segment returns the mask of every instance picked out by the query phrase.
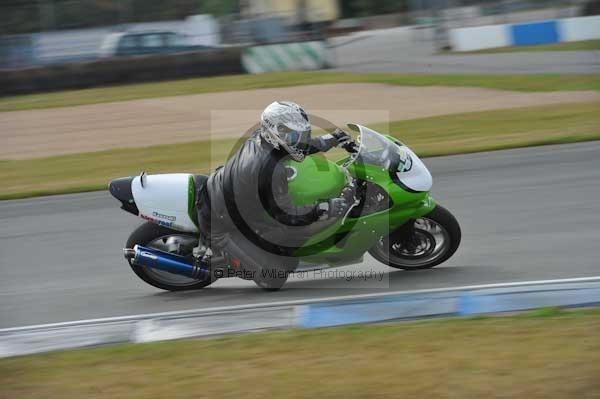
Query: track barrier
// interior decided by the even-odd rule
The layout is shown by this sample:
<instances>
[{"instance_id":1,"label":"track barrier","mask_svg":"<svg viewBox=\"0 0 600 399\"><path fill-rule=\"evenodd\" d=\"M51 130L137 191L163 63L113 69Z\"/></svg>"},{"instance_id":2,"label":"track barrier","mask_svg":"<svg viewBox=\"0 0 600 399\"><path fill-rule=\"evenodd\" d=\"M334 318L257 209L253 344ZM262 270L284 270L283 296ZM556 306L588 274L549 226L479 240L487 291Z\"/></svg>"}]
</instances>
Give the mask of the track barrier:
<instances>
[{"instance_id":1,"label":"track barrier","mask_svg":"<svg viewBox=\"0 0 600 399\"><path fill-rule=\"evenodd\" d=\"M328 59L328 47L325 41L307 41L305 42L289 43L255 46L245 48L242 53L242 64L246 72L253 74L269 72L274 72L298 70L313 70L322 69L331 65Z\"/></svg>"},{"instance_id":2,"label":"track barrier","mask_svg":"<svg viewBox=\"0 0 600 399\"><path fill-rule=\"evenodd\" d=\"M451 48L456 51L472 51L491 48L514 46L524 46L600 39L600 16L568 18L515 24L505 24L451 29L449 33Z\"/></svg>"},{"instance_id":3,"label":"track barrier","mask_svg":"<svg viewBox=\"0 0 600 399\"><path fill-rule=\"evenodd\" d=\"M387 292L281 302L252 304L237 306L108 318L12 328L0 329L0 357L5 357L68 349L127 342L150 342L195 337L219 336L225 334L292 328L318 328L360 323L369 323L420 318L457 316L519 311L547 307L579 307L600 305L600 277L496 284L397 292Z\"/></svg>"}]
</instances>

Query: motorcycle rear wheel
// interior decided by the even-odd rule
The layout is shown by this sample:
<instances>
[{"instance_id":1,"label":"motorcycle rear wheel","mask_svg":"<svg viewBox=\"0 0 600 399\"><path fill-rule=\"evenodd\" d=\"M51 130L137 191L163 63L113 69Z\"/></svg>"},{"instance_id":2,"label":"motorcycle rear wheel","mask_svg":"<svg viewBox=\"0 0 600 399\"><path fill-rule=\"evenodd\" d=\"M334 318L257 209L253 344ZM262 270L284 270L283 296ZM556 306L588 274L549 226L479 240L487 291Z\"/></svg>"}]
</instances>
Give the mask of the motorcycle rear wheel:
<instances>
[{"instance_id":1,"label":"motorcycle rear wheel","mask_svg":"<svg viewBox=\"0 0 600 399\"><path fill-rule=\"evenodd\" d=\"M448 260L457 250L461 240L461 230L456 218L444 207L437 205L430 213L420 218L411 221L386 237L382 237L378 242L369 252L375 259L391 267L406 270L418 270L431 268Z\"/></svg>"},{"instance_id":2,"label":"motorcycle rear wheel","mask_svg":"<svg viewBox=\"0 0 600 399\"><path fill-rule=\"evenodd\" d=\"M126 248L133 248L135 244L185 256L191 255L192 248L197 245L198 237L194 234L176 231L147 221L132 232L126 244ZM216 279L198 280L156 269L152 269L137 265L128 260L129 264L136 275L148 284L161 289L171 291L180 291L198 289L204 288L212 283Z\"/></svg>"}]
</instances>

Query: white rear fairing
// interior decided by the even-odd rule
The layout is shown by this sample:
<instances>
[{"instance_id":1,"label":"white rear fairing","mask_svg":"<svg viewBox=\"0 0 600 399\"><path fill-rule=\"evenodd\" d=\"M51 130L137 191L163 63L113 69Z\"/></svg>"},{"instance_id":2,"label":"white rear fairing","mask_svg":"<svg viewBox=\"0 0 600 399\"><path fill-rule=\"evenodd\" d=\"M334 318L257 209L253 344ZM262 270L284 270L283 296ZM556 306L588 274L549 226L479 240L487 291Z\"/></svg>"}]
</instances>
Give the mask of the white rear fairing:
<instances>
[{"instance_id":1,"label":"white rear fairing","mask_svg":"<svg viewBox=\"0 0 600 399\"><path fill-rule=\"evenodd\" d=\"M188 204L189 201L193 201L194 195L190 196L190 182L192 179L192 174L166 174L148 175L144 176L144 186L142 187L140 175L132 180L132 193L139 212L139 216L146 220L156 223L163 226L182 231L191 232L198 232L198 228L190 217L188 210L194 204Z\"/></svg>"}]
</instances>

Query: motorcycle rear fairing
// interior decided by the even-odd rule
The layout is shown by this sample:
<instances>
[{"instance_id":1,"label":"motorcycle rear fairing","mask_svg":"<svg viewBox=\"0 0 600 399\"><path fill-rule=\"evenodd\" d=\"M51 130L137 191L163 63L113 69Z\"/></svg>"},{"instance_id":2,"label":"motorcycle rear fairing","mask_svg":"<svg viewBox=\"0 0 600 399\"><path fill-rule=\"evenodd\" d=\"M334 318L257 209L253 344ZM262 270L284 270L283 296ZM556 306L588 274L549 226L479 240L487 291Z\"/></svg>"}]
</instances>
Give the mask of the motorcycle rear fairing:
<instances>
[{"instance_id":1,"label":"motorcycle rear fairing","mask_svg":"<svg viewBox=\"0 0 600 399\"><path fill-rule=\"evenodd\" d=\"M139 215L139 211L133 197L131 185L132 181L135 177L124 177L113 180L109 183L109 191L114 198L118 199L121 203L121 209L122 209L137 216Z\"/></svg>"},{"instance_id":2,"label":"motorcycle rear fairing","mask_svg":"<svg viewBox=\"0 0 600 399\"><path fill-rule=\"evenodd\" d=\"M144 219L168 228L181 231L198 233L197 219L195 207L196 195L196 189L193 175L184 173L173 174L141 175L132 179L131 186L132 195L139 212L139 216Z\"/></svg>"}]
</instances>

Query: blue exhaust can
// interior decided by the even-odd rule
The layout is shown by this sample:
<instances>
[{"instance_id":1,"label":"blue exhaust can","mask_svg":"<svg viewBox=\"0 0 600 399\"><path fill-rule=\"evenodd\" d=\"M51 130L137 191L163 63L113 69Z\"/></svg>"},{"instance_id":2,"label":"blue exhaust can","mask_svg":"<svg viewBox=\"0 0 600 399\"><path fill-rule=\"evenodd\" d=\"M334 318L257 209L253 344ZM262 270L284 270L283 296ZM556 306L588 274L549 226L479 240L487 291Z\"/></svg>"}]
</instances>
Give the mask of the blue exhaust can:
<instances>
[{"instance_id":1,"label":"blue exhaust can","mask_svg":"<svg viewBox=\"0 0 600 399\"><path fill-rule=\"evenodd\" d=\"M191 257L186 257L166 252L151 248L144 247L136 244L133 249L124 248L124 254L126 258L131 260L135 265L161 270L171 273L188 277L195 279L202 280L206 279L210 277L210 269L209 264L195 265Z\"/></svg>"}]
</instances>

